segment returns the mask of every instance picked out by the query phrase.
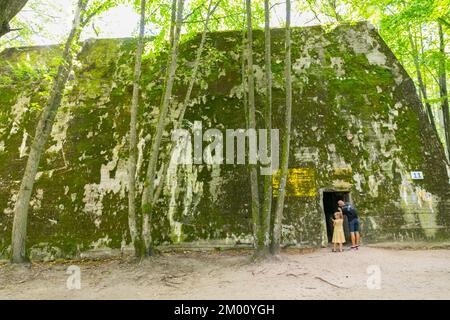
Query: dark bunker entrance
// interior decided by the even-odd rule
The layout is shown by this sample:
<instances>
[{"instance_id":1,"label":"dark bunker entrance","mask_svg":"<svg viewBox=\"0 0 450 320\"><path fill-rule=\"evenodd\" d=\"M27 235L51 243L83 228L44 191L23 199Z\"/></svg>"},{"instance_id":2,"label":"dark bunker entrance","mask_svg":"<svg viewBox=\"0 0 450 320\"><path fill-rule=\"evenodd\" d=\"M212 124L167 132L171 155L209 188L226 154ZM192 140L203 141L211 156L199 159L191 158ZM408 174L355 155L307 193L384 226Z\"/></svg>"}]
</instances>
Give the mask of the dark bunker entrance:
<instances>
[{"instance_id":1,"label":"dark bunker entrance","mask_svg":"<svg viewBox=\"0 0 450 320\"><path fill-rule=\"evenodd\" d=\"M338 211L338 206L337 202L342 199L345 203L350 201L350 192L340 191L323 191L323 205L325 217L327 233L328 242L330 243L332 241L333 231L333 223L332 219L334 219L334 213ZM347 218L348 217L344 216L344 230L346 241L348 242L350 237L348 223Z\"/></svg>"}]
</instances>

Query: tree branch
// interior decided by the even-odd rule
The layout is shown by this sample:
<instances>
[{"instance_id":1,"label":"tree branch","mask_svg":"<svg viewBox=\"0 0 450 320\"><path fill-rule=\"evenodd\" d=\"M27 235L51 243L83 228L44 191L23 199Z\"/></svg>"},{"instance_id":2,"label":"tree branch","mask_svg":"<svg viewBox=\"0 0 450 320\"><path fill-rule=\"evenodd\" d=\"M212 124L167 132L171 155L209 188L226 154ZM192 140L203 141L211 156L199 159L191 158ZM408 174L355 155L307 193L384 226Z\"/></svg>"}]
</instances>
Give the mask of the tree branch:
<instances>
[{"instance_id":1,"label":"tree branch","mask_svg":"<svg viewBox=\"0 0 450 320\"><path fill-rule=\"evenodd\" d=\"M450 23L444 19L442 18L439 18L437 19L439 23L440 21L440 23L448 28L450 28Z\"/></svg>"},{"instance_id":2,"label":"tree branch","mask_svg":"<svg viewBox=\"0 0 450 320\"><path fill-rule=\"evenodd\" d=\"M9 23L22 9L24 7L28 0L0 0L0 37L8 33L18 29L11 29Z\"/></svg>"},{"instance_id":3,"label":"tree branch","mask_svg":"<svg viewBox=\"0 0 450 320\"><path fill-rule=\"evenodd\" d=\"M108 3L108 1L106 1L104 2L93 10L90 14L81 21L80 25L82 28L86 26L91 20L93 17L100 13L103 9L107 7Z\"/></svg>"}]
</instances>

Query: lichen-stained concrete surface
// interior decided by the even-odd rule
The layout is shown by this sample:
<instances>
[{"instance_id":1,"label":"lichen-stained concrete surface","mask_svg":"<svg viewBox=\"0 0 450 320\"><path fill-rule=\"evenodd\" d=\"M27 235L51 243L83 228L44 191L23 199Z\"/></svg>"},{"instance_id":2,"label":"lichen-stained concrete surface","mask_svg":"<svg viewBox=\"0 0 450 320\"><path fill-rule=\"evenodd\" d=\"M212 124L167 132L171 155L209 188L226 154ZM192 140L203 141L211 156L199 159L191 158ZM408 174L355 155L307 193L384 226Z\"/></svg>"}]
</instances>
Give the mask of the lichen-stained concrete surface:
<instances>
[{"instance_id":1,"label":"lichen-stained concrete surface","mask_svg":"<svg viewBox=\"0 0 450 320\"><path fill-rule=\"evenodd\" d=\"M31 267L15 266L6 263L0 266L0 298L5 299L356 299L450 299L450 250L393 250L363 247L357 252L331 253L329 249L300 253L296 250L283 253L279 259L256 263L250 263L250 251L164 253L160 256L138 263L128 259L114 259L98 261L69 261L53 263L32 264ZM67 268L71 265L78 265L81 271L81 290L67 290Z\"/></svg>"},{"instance_id":2,"label":"lichen-stained concrete surface","mask_svg":"<svg viewBox=\"0 0 450 320\"><path fill-rule=\"evenodd\" d=\"M326 240L326 224L321 191L347 191L360 216L365 240L373 242L386 241L448 241L450 237L450 186L444 151L428 122L412 80L375 29L365 22L332 28L319 26L292 29L292 79L293 101L289 172L282 238L284 244L300 247L320 247ZM118 249L130 244L127 204L128 181L127 174L129 118L136 39L100 39L83 42L37 174L30 209L27 231L27 249L31 259L52 259L73 257L92 249ZM192 144L179 149L169 158L172 128L177 120L191 74L196 48L200 41L199 36L181 44L177 72L160 158L169 169L153 218L152 235L156 246L219 242L226 246L252 242L250 203L251 195L247 167L239 164L191 164L179 165L179 159L191 154ZM17 72L29 67L39 74L55 69L60 46L9 49L0 54L0 235L0 258L9 255L14 207L40 108L45 104L50 84L38 78L24 79ZM198 78L182 126L193 141L193 130L217 129L223 132L246 127L241 76L242 48L242 31L208 33ZM143 189L153 132L157 121L168 52L163 50L154 57L143 60L138 135L137 192ZM283 136L285 110L284 49L285 30L272 29L273 127ZM263 113L265 97L264 60L264 31L254 30L255 107ZM422 171L424 179L412 180L411 171ZM257 128L264 128L263 117L257 116Z\"/></svg>"}]
</instances>

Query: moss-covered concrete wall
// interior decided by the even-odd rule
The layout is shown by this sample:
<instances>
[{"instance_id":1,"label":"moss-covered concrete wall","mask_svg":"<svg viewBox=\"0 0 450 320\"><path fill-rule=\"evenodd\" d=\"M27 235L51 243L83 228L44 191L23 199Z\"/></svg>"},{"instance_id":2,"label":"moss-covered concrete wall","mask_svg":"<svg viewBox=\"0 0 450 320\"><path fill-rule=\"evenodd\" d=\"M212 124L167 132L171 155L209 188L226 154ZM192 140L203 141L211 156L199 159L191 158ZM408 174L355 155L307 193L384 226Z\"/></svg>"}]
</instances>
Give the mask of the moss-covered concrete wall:
<instances>
[{"instance_id":1,"label":"moss-covered concrete wall","mask_svg":"<svg viewBox=\"0 0 450 320\"><path fill-rule=\"evenodd\" d=\"M293 136L291 144L289 195L287 199L283 232L284 243L299 246L317 246L326 243L325 222L321 199L323 190L349 191L363 221L363 236L366 241L417 239L441 239L450 237L450 194L448 169L443 152L426 120L412 81L376 32L365 23L328 30L320 27L294 28L292 33L293 89ZM127 137L132 86L135 41L130 39L86 41L78 58L38 173L30 210L27 245L33 256L54 256L75 254L90 249L123 247L130 242L127 224ZM242 165L175 165L172 160L161 201L158 205L153 234L159 244L184 243L224 245L252 242L249 206L250 192L247 168ZM0 254L8 252L14 203L37 118L46 96L59 54L58 47L32 47L6 50L0 57ZM191 129L195 121L201 121L204 128L233 129L246 127L241 80L242 32L222 32L209 35L199 83L195 86L183 126ZM138 169L141 174L140 191L162 89L166 57L162 51L158 57L144 60L139 119L139 150ZM163 146L163 159L166 159L170 132L184 96L199 38L182 44L173 99ZM274 127L283 130L284 100L284 30L272 30L274 86L273 90ZM255 31L256 108L262 112L264 97L264 39L262 31ZM410 171L423 171L424 180L411 180Z\"/></svg>"}]
</instances>

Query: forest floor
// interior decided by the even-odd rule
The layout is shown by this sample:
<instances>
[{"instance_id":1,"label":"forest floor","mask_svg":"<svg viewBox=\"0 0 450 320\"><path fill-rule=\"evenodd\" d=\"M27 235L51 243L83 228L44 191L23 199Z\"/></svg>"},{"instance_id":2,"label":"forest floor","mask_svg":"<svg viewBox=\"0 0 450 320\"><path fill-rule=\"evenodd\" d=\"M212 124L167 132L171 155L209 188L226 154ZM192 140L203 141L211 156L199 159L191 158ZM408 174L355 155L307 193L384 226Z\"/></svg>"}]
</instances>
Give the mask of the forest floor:
<instances>
[{"instance_id":1,"label":"forest floor","mask_svg":"<svg viewBox=\"0 0 450 320\"><path fill-rule=\"evenodd\" d=\"M366 247L361 247L357 252L347 250L342 253L331 253L329 249L310 251L289 250L282 253L278 259L273 258L263 262L251 263L251 251L167 252L156 257L137 262L130 258L120 258L96 260L62 261L42 263L34 263L28 266L18 266L7 263L0 264L0 299L450 299L450 250L444 249L426 250L420 249L406 250ZM68 290L66 283L69 276L66 272L70 265L77 265L81 271L81 289Z\"/></svg>"}]
</instances>

